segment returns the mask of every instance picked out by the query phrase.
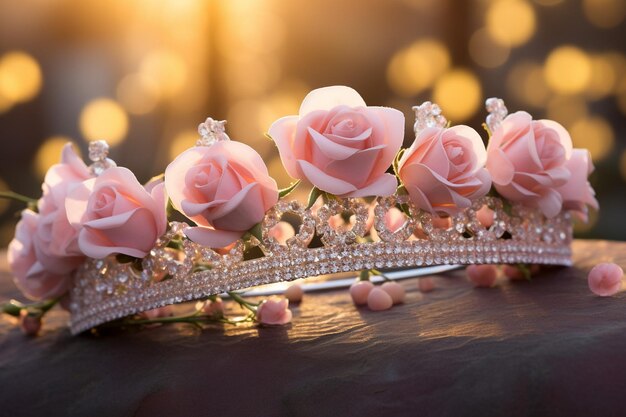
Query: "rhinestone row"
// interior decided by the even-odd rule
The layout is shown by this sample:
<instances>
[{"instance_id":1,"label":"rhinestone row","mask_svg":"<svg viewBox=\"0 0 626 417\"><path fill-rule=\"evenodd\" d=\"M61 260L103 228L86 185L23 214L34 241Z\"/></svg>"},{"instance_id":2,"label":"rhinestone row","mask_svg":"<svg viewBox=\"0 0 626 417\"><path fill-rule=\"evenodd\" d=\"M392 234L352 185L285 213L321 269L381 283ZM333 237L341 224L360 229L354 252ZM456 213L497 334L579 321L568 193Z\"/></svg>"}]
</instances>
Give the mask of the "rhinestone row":
<instances>
[{"instance_id":1,"label":"rhinestone row","mask_svg":"<svg viewBox=\"0 0 626 417\"><path fill-rule=\"evenodd\" d=\"M79 308L72 308L71 333L76 334L106 322L162 306L204 298L214 294L265 284L321 275L375 268L415 267L441 264L524 263L571 266L571 250L568 243L524 242L509 240L476 241L472 240L460 240L445 242L416 240L403 242L376 242L298 250L241 262L191 274L184 279L172 279L155 283L145 288L127 289L121 293L115 293L99 302L81 303ZM103 271L86 265L78 271L77 279L93 282L117 273L113 268Z\"/></svg>"}]
</instances>

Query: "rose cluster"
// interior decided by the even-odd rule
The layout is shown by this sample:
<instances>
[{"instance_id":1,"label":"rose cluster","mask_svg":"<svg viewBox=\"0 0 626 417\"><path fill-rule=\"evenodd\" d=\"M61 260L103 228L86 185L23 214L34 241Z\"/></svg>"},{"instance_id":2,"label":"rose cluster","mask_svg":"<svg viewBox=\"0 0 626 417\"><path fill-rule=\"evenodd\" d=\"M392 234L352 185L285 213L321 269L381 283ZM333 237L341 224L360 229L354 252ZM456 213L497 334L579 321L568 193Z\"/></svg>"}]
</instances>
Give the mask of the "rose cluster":
<instances>
[{"instance_id":1,"label":"rose cluster","mask_svg":"<svg viewBox=\"0 0 626 417\"><path fill-rule=\"evenodd\" d=\"M548 219L567 209L586 219L588 206L599 207L587 178L593 167L587 150L573 149L569 133L555 121L533 120L525 111L508 115L491 134L487 148L477 131L468 126L428 127L418 131L412 145L402 150L406 122L403 113L393 108L368 106L356 91L347 87L335 86L313 90L303 101L298 115L283 117L268 128L287 173L294 178L308 181L321 192L344 198L382 196L405 192L417 208L445 218L471 206L472 202L492 191L513 202L539 209ZM254 149L240 142L221 140L208 146L196 146L180 154L167 168L163 179L158 178L143 186L129 169L113 166L95 177L68 144L63 150L61 162L48 170L36 210L24 210L9 249L9 261L19 287L29 298L40 299L58 297L67 291L73 273L86 257L101 258L120 254L138 258L145 257L168 228L167 209L168 198L173 207L196 224L184 230L189 239L212 248L224 248L241 238L264 218L266 212L278 202L279 191L262 158Z\"/></svg>"},{"instance_id":2,"label":"rose cluster","mask_svg":"<svg viewBox=\"0 0 626 417\"><path fill-rule=\"evenodd\" d=\"M146 257L168 228L167 205L169 197L173 206L198 225L185 230L186 235L192 240L213 248L221 248L231 244L262 219L266 211L278 201L277 183L270 177L261 156L247 145L233 141L223 141L210 146L195 147L184 152L166 168L165 180L157 177L143 186L131 171L123 167L111 166L95 177L69 144L64 147L60 163L50 168L45 177L42 196L38 202L36 210L25 209L17 225L14 240L9 244L8 259L17 285L26 296L34 300L57 298L69 289L73 273L86 257L101 259L109 256L122 255L137 258Z\"/></svg>"},{"instance_id":3,"label":"rose cluster","mask_svg":"<svg viewBox=\"0 0 626 417\"><path fill-rule=\"evenodd\" d=\"M572 148L571 138L564 128L556 122L545 120L534 121L526 112L518 112L507 116L493 134L486 149L479 134L470 127L461 125L452 127L428 127L417 133L415 140L400 156L397 165L397 177L415 205L419 208L437 215L452 215L470 206L472 201L487 194L493 186L497 192L508 200L540 209L547 217L555 217L562 209L571 210L586 219L587 206L599 208L587 178L593 169L588 151ZM398 184L396 178L387 172L402 145L405 125L403 114L391 108L368 107L356 91L348 87L336 86L314 90L304 99L298 115L281 118L270 127L269 133L277 145L284 167L292 177L307 180L320 190L343 197L368 196L385 196L393 193Z\"/></svg>"}]
</instances>

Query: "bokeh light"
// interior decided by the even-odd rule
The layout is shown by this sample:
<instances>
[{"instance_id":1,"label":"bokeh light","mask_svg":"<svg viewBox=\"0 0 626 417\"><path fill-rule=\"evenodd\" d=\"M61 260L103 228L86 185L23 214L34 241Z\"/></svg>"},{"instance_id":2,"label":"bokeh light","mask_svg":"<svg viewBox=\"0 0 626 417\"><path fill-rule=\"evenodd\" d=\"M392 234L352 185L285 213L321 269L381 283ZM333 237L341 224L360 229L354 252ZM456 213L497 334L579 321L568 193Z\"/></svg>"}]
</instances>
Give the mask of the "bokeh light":
<instances>
[{"instance_id":1,"label":"bokeh light","mask_svg":"<svg viewBox=\"0 0 626 417\"><path fill-rule=\"evenodd\" d=\"M614 91L617 79L614 67L609 60L601 56L595 55L590 57L591 61L591 74L587 88L585 90L585 94L589 99L598 100L606 97Z\"/></svg>"},{"instance_id":2,"label":"bokeh light","mask_svg":"<svg viewBox=\"0 0 626 417\"><path fill-rule=\"evenodd\" d=\"M462 69L455 69L445 74L438 79L434 87L433 96L434 101L440 105L446 117L454 123L465 120L470 117L477 111L480 106L482 98L481 86L479 80L472 72Z\"/></svg>"},{"instance_id":3,"label":"bokeh light","mask_svg":"<svg viewBox=\"0 0 626 417\"><path fill-rule=\"evenodd\" d=\"M30 100L38 94L42 85L42 76L40 67L36 60L27 53L19 51L6 53L0 60L0 95L5 101L12 102L22 102Z\"/></svg>"},{"instance_id":4,"label":"bokeh light","mask_svg":"<svg viewBox=\"0 0 626 417\"><path fill-rule=\"evenodd\" d=\"M523 0L497 0L492 2L487 11L486 18L486 25L490 35L497 42L505 46L518 46L524 44L531 38L535 31L536 19L534 10L531 4Z\"/></svg>"},{"instance_id":5,"label":"bokeh light","mask_svg":"<svg viewBox=\"0 0 626 417\"><path fill-rule=\"evenodd\" d=\"M564 0L534 0L534 2L542 6L547 6L549 7L558 5L562 3L563 3Z\"/></svg>"},{"instance_id":6,"label":"bokeh light","mask_svg":"<svg viewBox=\"0 0 626 417\"><path fill-rule=\"evenodd\" d=\"M513 67L512 71L507 75L506 82L507 90L518 100L527 105L537 108L543 108L545 105L550 93L545 80L542 66L535 62L531 61L523 61Z\"/></svg>"},{"instance_id":7,"label":"bokeh light","mask_svg":"<svg viewBox=\"0 0 626 417\"><path fill-rule=\"evenodd\" d=\"M105 139L109 144L113 146L123 141L126 136L128 128L128 116L122 107L116 102L110 99L104 98L100 98L91 101L84 107L80 114L79 125L82 134L87 141Z\"/></svg>"},{"instance_id":8,"label":"bokeh light","mask_svg":"<svg viewBox=\"0 0 626 417\"><path fill-rule=\"evenodd\" d=\"M558 122L567 128L571 127L576 122L587 117L588 115L588 109L586 101L579 96L555 96L548 101L547 110L547 118Z\"/></svg>"},{"instance_id":9,"label":"bokeh light","mask_svg":"<svg viewBox=\"0 0 626 417\"><path fill-rule=\"evenodd\" d=\"M586 18L594 25L601 28L612 28L617 26L624 21L626 14L626 1L622 0L583 0L582 5Z\"/></svg>"},{"instance_id":10,"label":"bokeh light","mask_svg":"<svg viewBox=\"0 0 626 417\"><path fill-rule=\"evenodd\" d=\"M619 84L618 85L616 91L616 101L619 108L621 112L625 115L626 115L626 78L623 78Z\"/></svg>"},{"instance_id":11,"label":"bokeh light","mask_svg":"<svg viewBox=\"0 0 626 417\"><path fill-rule=\"evenodd\" d=\"M140 73L154 89L158 89L159 94L164 97L172 97L181 91L187 81L187 67L184 60L177 54L168 50L158 50L147 55L142 62L140 68Z\"/></svg>"},{"instance_id":12,"label":"bokeh light","mask_svg":"<svg viewBox=\"0 0 626 417\"><path fill-rule=\"evenodd\" d=\"M574 147L579 148L586 148L590 151L593 161L597 162L607 157L614 145L615 136L612 127L604 118L597 116L594 116L577 121L569 129L572 139Z\"/></svg>"},{"instance_id":13,"label":"bokeh light","mask_svg":"<svg viewBox=\"0 0 626 417\"><path fill-rule=\"evenodd\" d=\"M116 93L117 98L128 112L137 115L142 115L151 112L157 106L159 93L158 89L153 81L140 72L128 75L121 79L117 86Z\"/></svg>"},{"instance_id":14,"label":"bokeh light","mask_svg":"<svg viewBox=\"0 0 626 417\"><path fill-rule=\"evenodd\" d=\"M395 53L390 62L387 69L387 79L389 84L395 93L401 96L407 97L411 97L432 86L436 79L448 69L450 65L450 59L449 52L443 43L435 39L426 39L417 41Z\"/></svg>"},{"instance_id":15,"label":"bokeh light","mask_svg":"<svg viewBox=\"0 0 626 417\"><path fill-rule=\"evenodd\" d=\"M64 136L52 136L44 141L37 151L34 161L34 168L35 172L40 179L44 178L47 171L51 166L60 162L62 149L67 142L73 142L71 138Z\"/></svg>"},{"instance_id":16,"label":"bokeh light","mask_svg":"<svg viewBox=\"0 0 626 417\"><path fill-rule=\"evenodd\" d=\"M279 189L287 187L295 180L289 176L286 171L279 156L275 155L269 162L268 167L269 175L276 180Z\"/></svg>"},{"instance_id":17,"label":"bokeh light","mask_svg":"<svg viewBox=\"0 0 626 417\"><path fill-rule=\"evenodd\" d=\"M487 68L495 68L505 63L510 55L510 48L494 41L488 30L483 28L474 32L469 42L469 51L470 55L475 62L481 66Z\"/></svg>"},{"instance_id":18,"label":"bokeh light","mask_svg":"<svg viewBox=\"0 0 626 417\"><path fill-rule=\"evenodd\" d=\"M195 145L198 139L199 139L199 135L197 131L192 129L188 129L183 131L176 135L170 144L169 149L169 161L173 160L179 155L186 150Z\"/></svg>"},{"instance_id":19,"label":"bokeh light","mask_svg":"<svg viewBox=\"0 0 626 417\"><path fill-rule=\"evenodd\" d=\"M545 67L545 74L547 85L557 92L565 94L582 92L587 87L592 75L592 66L591 61L586 53L577 47L566 45L557 48L550 52L546 60Z\"/></svg>"},{"instance_id":20,"label":"bokeh light","mask_svg":"<svg viewBox=\"0 0 626 417\"><path fill-rule=\"evenodd\" d=\"M10 110L13 106L13 102L7 98L3 96L1 92L0 93L0 114L1 114Z\"/></svg>"}]
</instances>

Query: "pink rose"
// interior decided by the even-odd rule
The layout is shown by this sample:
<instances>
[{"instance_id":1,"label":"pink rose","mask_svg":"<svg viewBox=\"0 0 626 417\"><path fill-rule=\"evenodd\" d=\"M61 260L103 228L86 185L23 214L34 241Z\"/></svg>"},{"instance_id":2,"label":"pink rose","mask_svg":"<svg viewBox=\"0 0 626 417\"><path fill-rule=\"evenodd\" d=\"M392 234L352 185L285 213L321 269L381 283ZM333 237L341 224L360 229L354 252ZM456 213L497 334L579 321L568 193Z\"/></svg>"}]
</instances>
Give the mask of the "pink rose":
<instances>
[{"instance_id":1,"label":"pink rose","mask_svg":"<svg viewBox=\"0 0 626 417\"><path fill-rule=\"evenodd\" d=\"M262 220L266 211L278 201L278 191L276 183L269 175L266 165L259 154L252 148L242 143L234 141L221 141L209 146L199 146L191 148L179 155L165 170L165 185L173 206L199 226L185 229L185 234L192 240L203 245L216 248L227 246L241 237L244 233Z\"/></svg>"},{"instance_id":2,"label":"pink rose","mask_svg":"<svg viewBox=\"0 0 626 417\"><path fill-rule=\"evenodd\" d=\"M88 167L84 163L74 152L71 144L67 142L62 151L61 163L54 165L47 171L43 185L43 196L38 202L39 219L34 237L37 256L38 260L51 272L62 274L70 272L77 268L83 260L84 256L78 246L78 233L70 224L66 216L65 199L68 193L81 182L91 177Z\"/></svg>"},{"instance_id":3,"label":"pink rose","mask_svg":"<svg viewBox=\"0 0 626 417\"><path fill-rule=\"evenodd\" d=\"M97 177L83 182L70 192L66 201L67 216L70 224L79 229L78 243L82 252L93 258L103 258L112 254L123 254L140 258L145 257L153 247L158 239L167 229L166 200L163 183L155 185L149 193L139 182L130 170L120 167L111 167Z\"/></svg>"},{"instance_id":4,"label":"pink rose","mask_svg":"<svg viewBox=\"0 0 626 417\"><path fill-rule=\"evenodd\" d=\"M13 274L16 286L29 298L36 300L55 298L66 292L70 284L71 274L59 274L51 272L38 261L35 251L34 242L39 215L29 209L22 211L22 217L16 226L15 237L10 243L8 249L8 263Z\"/></svg>"},{"instance_id":5,"label":"pink rose","mask_svg":"<svg viewBox=\"0 0 626 417\"><path fill-rule=\"evenodd\" d=\"M398 174L411 199L416 206L434 214L445 213L451 215L471 205L472 200L483 196L489 191L491 184L489 173L483 168L486 158L486 152L479 134L468 126L460 125L448 129L435 127L424 129L417 136L414 142L401 157L398 166Z\"/></svg>"},{"instance_id":6,"label":"pink rose","mask_svg":"<svg viewBox=\"0 0 626 417\"><path fill-rule=\"evenodd\" d=\"M289 302L287 299L283 299L276 297L271 297L260 304L257 310L256 318L259 323L267 325L281 325L289 323L292 318L292 312L288 309Z\"/></svg>"},{"instance_id":7,"label":"pink rose","mask_svg":"<svg viewBox=\"0 0 626 417\"><path fill-rule=\"evenodd\" d=\"M496 189L502 196L513 202L519 202L530 207L537 207L549 218L556 216L561 210L563 199L557 188L565 184L571 175L565 164L572 152L572 141L566 130L558 123L548 120L533 121L527 112L516 112L506 117L499 127L494 131L487 148L487 166Z\"/></svg>"},{"instance_id":8,"label":"pink rose","mask_svg":"<svg viewBox=\"0 0 626 417\"><path fill-rule=\"evenodd\" d=\"M396 190L397 182L394 176L386 173L402 143L405 127L403 114L399 111L391 108L367 106L356 90L342 86L334 86L314 90L307 95L300 107L299 115L284 117L274 122L268 132L277 145L283 165L290 176L301 179L306 179L323 191L343 197L385 196L390 195Z\"/></svg>"},{"instance_id":9,"label":"pink rose","mask_svg":"<svg viewBox=\"0 0 626 417\"><path fill-rule=\"evenodd\" d=\"M563 203L563 209L573 211L581 220L588 221L588 205L598 210L599 205L595 197L595 193L588 181L588 176L593 172L594 168L588 149L573 149L570 159L566 162L565 167L570 173L570 179L563 185L556 189L560 193Z\"/></svg>"}]
</instances>

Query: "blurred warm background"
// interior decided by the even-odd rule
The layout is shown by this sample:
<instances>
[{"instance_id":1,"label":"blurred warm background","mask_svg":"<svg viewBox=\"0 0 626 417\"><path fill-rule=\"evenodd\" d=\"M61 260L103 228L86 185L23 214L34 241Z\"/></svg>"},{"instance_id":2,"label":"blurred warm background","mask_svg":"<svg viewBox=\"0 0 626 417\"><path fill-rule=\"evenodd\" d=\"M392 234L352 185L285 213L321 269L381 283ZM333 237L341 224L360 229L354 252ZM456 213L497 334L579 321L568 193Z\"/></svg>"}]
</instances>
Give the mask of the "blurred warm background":
<instances>
[{"instance_id":1,"label":"blurred warm background","mask_svg":"<svg viewBox=\"0 0 626 417\"><path fill-rule=\"evenodd\" d=\"M601 216L592 215L589 225L577 225L578 236L626 240L626 0L384 0L289 0L26 0L0 2L0 190L9 188L36 198L45 170L58 160L60 149L67 140L74 140L85 156L87 141L104 138L113 146L111 157L144 180L163 171L169 160L195 142L197 125L208 116L227 119L230 137L253 145L263 156L281 187L289 183L273 145L263 134L275 118L296 113L303 96L312 88L341 83L356 88L369 104L394 106L407 115L407 146L411 139L413 114L410 107L428 99L439 103L452 123L467 123L480 130L485 97L502 96L510 110L527 109L537 118L556 119L570 130L575 146L590 148L596 168L592 180L602 207ZM0 243L5 246L11 238L19 205L0 202Z\"/></svg>"}]
</instances>

